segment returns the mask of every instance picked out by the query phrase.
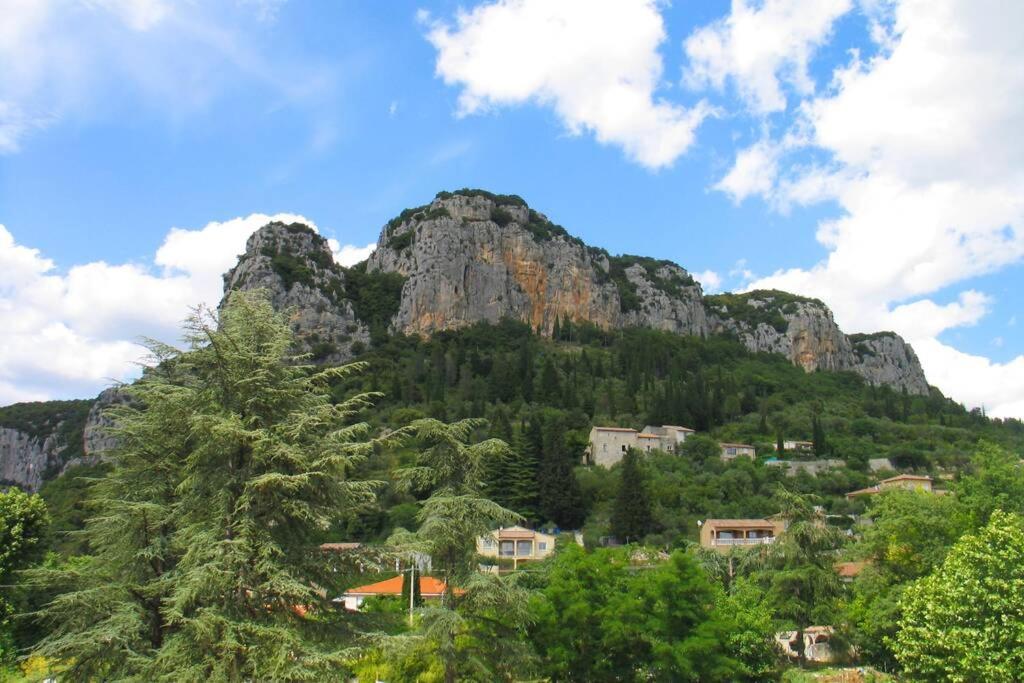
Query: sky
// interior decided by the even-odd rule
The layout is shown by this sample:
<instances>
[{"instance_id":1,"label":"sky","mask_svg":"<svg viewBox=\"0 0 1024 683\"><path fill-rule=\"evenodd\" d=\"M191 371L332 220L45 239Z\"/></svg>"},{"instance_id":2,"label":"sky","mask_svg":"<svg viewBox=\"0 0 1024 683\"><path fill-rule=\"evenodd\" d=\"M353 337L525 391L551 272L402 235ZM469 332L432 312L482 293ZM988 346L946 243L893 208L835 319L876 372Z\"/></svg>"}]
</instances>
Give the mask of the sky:
<instances>
[{"instance_id":1,"label":"sky","mask_svg":"<svg viewBox=\"0 0 1024 683\"><path fill-rule=\"evenodd\" d=\"M1024 417L1024 302L1024 126L1024 4L999 0L548 0L380 2L272 0L0 0L0 403L91 396L108 385L137 375L144 337L174 342L191 307L220 300L223 272L233 265L249 234L275 216L308 222L330 240L339 263L365 259L386 220L442 191L472 186L517 195L589 243L609 250L672 259L691 271L709 292L778 288L822 298L846 332L895 330L912 343L932 384L969 407L983 407L989 415Z\"/></svg>"}]
</instances>

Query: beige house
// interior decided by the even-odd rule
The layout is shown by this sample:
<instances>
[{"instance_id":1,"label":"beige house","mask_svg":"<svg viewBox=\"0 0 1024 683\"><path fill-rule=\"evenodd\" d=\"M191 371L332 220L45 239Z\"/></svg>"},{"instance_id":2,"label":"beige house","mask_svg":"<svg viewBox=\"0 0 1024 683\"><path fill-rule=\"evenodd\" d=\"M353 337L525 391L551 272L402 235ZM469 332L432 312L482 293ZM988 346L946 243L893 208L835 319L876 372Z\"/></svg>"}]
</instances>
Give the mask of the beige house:
<instances>
[{"instance_id":1,"label":"beige house","mask_svg":"<svg viewBox=\"0 0 1024 683\"><path fill-rule=\"evenodd\" d=\"M847 493L846 498L851 499L863 496L876 495L885 491L898 489L923 491L929 493L943 493L933 490L933 480L929 476L902 474L881 481L877 485Z\"/></svg>"},{"instance_id":2,"label":"beige house","mask_svg":"<svg viewBox=\"0 0 1024 683\"><path fill-rule=\"evenodd\" d=\"M643 433L657 435L660 441L659 449L668 452L676 452L689 436L695 433L695 430L684 427L672 425L666 425L660 426L648 425L644 427Z\"/></svg>"},{"instance_id":3,"label":"beige house","mask_svg":"<svg viewBox=\"0 0 1024 683\"><path fill-rule=\"evenodd\" d=\"M771 544L785 530L786 524L784 520L776 518L771 520L765 519L708 519L701 524L700 533L700 543L702 547L713 549L724 552L736 547L744 547Z\"/></svg>"},{"instance_id":4,"label":"beige house","mask_svg":"<svg viewBox=\"0 0 1024 683\"><path fill-rule=\"evenodd\" d=\"M511 569L516 569L521 564L545 559L554 552L556 536L532 530L519 526L501 527L477 540L477 554L484 558L511 561ZM484 563L481 568L486 571L499 572L499 563L495 561L493 565Z\"/></svg>"},{"instance_id":5,"label":"beige house","mask_svg":"<svg viewBox=\"0 0 1024 683\"><path fill-rule=\"evenodd\" d=\"M595 427L591 429L589 437L589 459L592 464L609 467L620 461L629 448L637 448L637 431L633 429L613 427Z\"/></svg>"},{"instance_id":6,"label":"beige house","mask_svg":"<svg viewBox=\"0 0 1024 683\"><path fill-rule=\"evenodd\" d=\"M719 443L722 450L721 459L725 461L731 461L739 457L746 457L754 459L756 455L755 447L749 444L731 443Z\"/></svg>"}]
</instances>

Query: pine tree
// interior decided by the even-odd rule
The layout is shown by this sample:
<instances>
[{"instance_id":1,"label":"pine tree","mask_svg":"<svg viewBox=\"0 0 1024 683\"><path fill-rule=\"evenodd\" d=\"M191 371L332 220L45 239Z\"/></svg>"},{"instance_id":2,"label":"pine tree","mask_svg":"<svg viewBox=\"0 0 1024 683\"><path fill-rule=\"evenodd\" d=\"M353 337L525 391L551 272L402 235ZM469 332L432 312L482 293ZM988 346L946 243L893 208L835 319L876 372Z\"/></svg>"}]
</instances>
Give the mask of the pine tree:
<instances>
[{"instance_id":1,"label":"pine tree","mask_svg":"<svg viewBox=\"0 0 1024 683\"><path fill-rule=\"evenodd\" d=\"M544 358L544 360L541 372L539 391L539 399L549 404L558 404L562 397L561 383L558 370L555 365L550 355Z\"/></svg>"},{"instance_id":2,"label":"pine tree","mask_svg":"<svg viewBox=\"0 0 1024 683\"><path fill-rule=\"evenodd\" d=\"M828 454L829 449L824 428L818 415L814 414L812 417L812 432L813 448L814 452L817 457L823 457Z\"/></svg>"},{"instance_id":3,"label":"pine tree","mask_svg":"<svg viewBox=\"0 0 1024 683\"><path fill-rule=\"evenodd\" d=\"M134 403L113 408L116 468L95 486L95 515L84 531L96 555L83 565L44 577L70 585L43 613L53 627L36 653L67 663L72 680L303 680L334 677L345 664L338 642L344 623L325 628L333 613L316 586L327 585L327 572L315 551L318 531L340 514L373 500L371 484L348 479L348 473L373 447L364 440L368 426L348 424L372 397L361 395L333 404L328 385L363 368L360 364L318 371L294 361L290 328L259 293L233 293L218 317L200 311L188 321L186 353L155 344L157 364L127 391Z\"/></svg>"},{"instance_id":4,"label":"pine tree","mask_svg":"<svg viewBox=\"0 0 1024 683\"><path fill-rule=\"evenodd\" d=\"M483 496L483 475L486 461L508 450L506 443L493 439L472 444L473 434L486 424L480 420L464 420L449 425L428 419L415 421L399 433L418 449L416 463L395 473L407 489L432 491L419 512L420 527L414 534L398 530L390 542L403 548L429 552L445 588L439 606L422 608L418 632L411 637L439 659L446 683L454 683L463 671L472 670L489 679L504 679L527 661L524 642L528 610L528 593L509 580L479 573L476 555L476 540L500 525L517 521L518 515ZM408 650L399 646L410 637L401 635L395 649L385 645L385 654L401 659Z\"/></svg>"},{"instance_id":5,"label":"pine tree","mask_svg":"<svg viewBox=\"0 0 1024 683\"><path fill-rule=\"evenodd\" d=\"M560 316L556 314L553 328L552 333L552 339L556 341L561 341L562 335L560 320Z\"/></svg>"},{"instance_id":6,"label":"pine tree","mask_svg":"<svg viewBox=\"0 0 1024 683\"><path fill-rule=\"evenodd\" d=\"M651 531L652 525L651 504L647 487L641 466L639 453L634 449L630 449L621 460L620 481L610 520L612 534L622 542L639 542Z\"/></svg>"},{"instance_id":7,"label":"pine tree","mask_svg":"<svg viewBox=\"0 0 1024 683\"><path fill-rule=\"evenodd\" d=\"M545 521L552 521L561 528L574 529L582 526L586 513L581 493L565 443L565 426L561 419L554 418L548 421L544 435L543 452L538 474L539 508L540 518Z\"/></svg>"}]
</instances>

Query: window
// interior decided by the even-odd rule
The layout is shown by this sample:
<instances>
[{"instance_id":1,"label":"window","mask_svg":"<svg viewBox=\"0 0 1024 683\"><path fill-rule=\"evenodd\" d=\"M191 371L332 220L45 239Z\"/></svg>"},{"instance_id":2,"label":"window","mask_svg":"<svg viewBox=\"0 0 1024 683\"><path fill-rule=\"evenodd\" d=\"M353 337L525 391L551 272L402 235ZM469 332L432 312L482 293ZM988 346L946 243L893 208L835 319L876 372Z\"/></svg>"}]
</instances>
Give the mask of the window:
<instances>
[{"instance_id":1,"label":"window","mask_svg":"<svg viewBox=\"0 0 1024 683\"><path fill-rule=\"evenodd\" d=\"M627 452L627 445L623 444L621 447L622 452Z\"/></svg>"},{"instance_id":2,"label":"window","mask_svg":"<svg viewBox=\"0 0 1024 683\"><path fill-rule=\"evenodd\" d=\"M516 542L516 556L530 556L533 554L532 549L532 542L527 540L521 540Z\"/></svg>"},{"instance_id":3,"label":"window","mask_svg":"<svg viewBox=\"0 0 1024 683\"><path fill-rule=\"evenodd\" d=\"M503 557L510 557L514 556L515 550L515 546L514 541L509 540L509 541L500 541L499 555Z\"/></svg>"},{"instance_id":4,"label":"window","mask_svg":"<svg viewBox=\"0 0 1024 683\"><path fill-rule=\"evenodd\" d=\"M605 443L606 444L602 444L602 452L607 452L607 444Z\"/></svg>"},{"instance_id":5,"label":"window","mask_svg":"<svg viewBox=\"0 0 1024 683\"><path fill-rule=\"evenodd\" d=\"M487 549L485 550L490 550L494 548L494 540L488 537L483 539L482 544L482 548Z\"/></svg>"},{"instance_id":6,"label":"window","mask_svg":"<svg viewBox=\"0 0 1024 683\"><path fill-rule=\"evenodd\" d=\"M539 541L538 544L538 550L541 551L546 551L547 549L547 543L543 541Z\"/></svg>"}]
</instances>

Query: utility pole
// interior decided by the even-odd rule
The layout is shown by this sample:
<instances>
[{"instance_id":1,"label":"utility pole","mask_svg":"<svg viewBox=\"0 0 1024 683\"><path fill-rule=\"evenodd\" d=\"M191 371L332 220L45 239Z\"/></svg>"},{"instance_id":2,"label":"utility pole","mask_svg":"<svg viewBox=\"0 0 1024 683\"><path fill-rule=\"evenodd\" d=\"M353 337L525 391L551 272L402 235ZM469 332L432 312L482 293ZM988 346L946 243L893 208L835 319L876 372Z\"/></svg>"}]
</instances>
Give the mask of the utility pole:
<instances>
[{"instance_id":1,"label":"utility pole","mask_svg":"<svg viewBox=\"0 0 1024 683\"><path fill-rule=\"evenodd\" d=\"M409 617L409 624L411 628L413 625L414 609L416 589L416 578L415 569L416 571L415 557L411 558L410 575L410 588Z\"/></svg>"}]
</instances>

